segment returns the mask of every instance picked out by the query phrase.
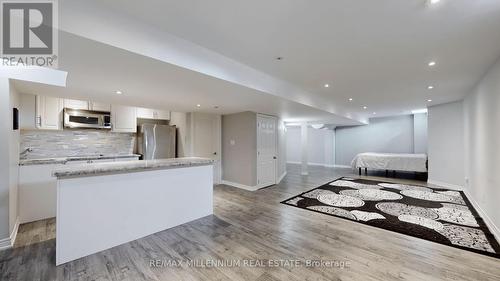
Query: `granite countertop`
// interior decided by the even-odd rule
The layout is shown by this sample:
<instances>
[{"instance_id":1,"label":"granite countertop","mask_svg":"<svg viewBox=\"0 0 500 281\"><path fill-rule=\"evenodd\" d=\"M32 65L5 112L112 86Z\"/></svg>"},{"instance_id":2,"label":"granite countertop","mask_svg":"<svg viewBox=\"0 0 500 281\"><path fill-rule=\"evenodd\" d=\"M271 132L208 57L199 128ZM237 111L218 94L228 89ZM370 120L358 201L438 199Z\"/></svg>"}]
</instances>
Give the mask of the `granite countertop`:
<instances>
[{"instance_id":1,"label":"granite countertop","mask_svg":"<svg viewBox=\"0 0 500 281\"><path fill-rule=\"evenodd\" d=\"M58 179L72 177L97 176L97 175L125 173L164 169L180 168L194 166L212 165L214 161L208 158L190 157L184 158L174 158L154 160L142 160L122 162L117 162L101 163L71 166L57 169L53 172L53 176L57 177Z\"/></svg>"},{"instance_id":2,"label":"granite countertop","mask_svg":"<svg viewBox=\"0 0 500 281\"><path fill-rule=\"evenodd\" d=\"M137 157L142 156L138 154L115 154L113 155L86 155L80 156L58 157L47 158L27 159L21 159L19 163L20 166L31 165L56 164L65 164L70 161L82 161L89 160L112 159L126 158Z\"/></svg>"}]
</instances>

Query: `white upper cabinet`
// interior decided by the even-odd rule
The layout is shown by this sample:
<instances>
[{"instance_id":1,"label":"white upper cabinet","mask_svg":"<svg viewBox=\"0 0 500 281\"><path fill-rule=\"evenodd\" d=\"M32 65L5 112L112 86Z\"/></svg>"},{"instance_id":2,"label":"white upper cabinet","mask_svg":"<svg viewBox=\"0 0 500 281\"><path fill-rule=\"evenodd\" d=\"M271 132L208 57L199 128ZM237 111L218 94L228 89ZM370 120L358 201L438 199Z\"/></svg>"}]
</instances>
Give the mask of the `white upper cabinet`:
<instances>
[{"instance_id":1,"label":"white upper cabinet","mask_svg":"<svg viewBox=\"0 0 500 281\"><path fill-rule=\"evenodd\" d=\"M106 103L96 102L92 102L94 101L90 102L90 110L99 111L103 111L107 112L111 111L111 105Z\"/></svg>"},{"instance_id":2,"label":"white upper cabinet","mask_svg":"<svg viewBox=\"0 0 500 281\"><path fill-rule=\"evenodd\" d=\"M114 132L129 132L133 133L137 132L137 111L135 107L116 105L111 105L111 117L112 127Z\"/></svg>"},{"instance_id":3,"label":"white upper cabinet","mask_svg":"<svg viewBox=\"0 0 500 281\"><path fill-rule=\"evenodd\" d=\"M89 110L89 102L87 101L78 100L70 99L64 99L64 108L78 109Z\"/></svg>"},{"instance_id":4,"label":"white upper cabinet","mask_svg":"<svg viewBox=\"0 0 500 281\"><path fill-rule=\"evenodd\" d=\"M145 108L137 108L137 118L154 119L154 111L153 109Z\"/></svg>"},{"instance_id":5,"label":"white upper cabinet","mask_svg":"<svg viewBox=\"0 0 500 281\"><path fill-rule=\"evenodd\" d=\"M170 120L170 111L159 110L155 110L154 115L155 113L155 119L168 120Z\"/></svg>"},{"instance_id":6,"label":"white upper cabinet","mask_svg":"<svg viewBox=\"0 0 500 281\"><path fill-rule=\"evenodd\" d=\"M43 96L36 96L36 127L39 129L58 130L62 128L62 118L63 100L59 98Z\"/></svg>"},{"instance_id":7,"label":"white upper cabinet","mask_svg":"<svg viewBox=\"0 0 500 281\"><path fill-rule=\"evenodd\" d=\"M140 118L151 119L170 120L170 111L159 110L155 109L143 108L137 108L137 117Z\"/></svg>"}]
</instances>

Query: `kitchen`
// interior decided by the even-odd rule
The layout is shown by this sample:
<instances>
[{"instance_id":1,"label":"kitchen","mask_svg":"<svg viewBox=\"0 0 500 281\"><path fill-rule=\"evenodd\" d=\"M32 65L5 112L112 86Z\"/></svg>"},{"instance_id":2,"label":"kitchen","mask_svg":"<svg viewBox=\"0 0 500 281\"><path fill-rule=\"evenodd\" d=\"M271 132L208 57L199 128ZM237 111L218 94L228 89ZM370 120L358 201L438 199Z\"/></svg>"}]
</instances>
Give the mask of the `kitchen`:
<instances>
[{"instance_id":1,"label":"kitchen","mask_svg":"<svg viewBox=\"0 0 500 281\"><path fill-rule=\"evenodd\" d=\"M20 224L56 217L57 245L56 263L59 264L115 246L212 213L212 184L219 181L220 170L217 157L221 154L216 150L220 147L220 114L184 113L161 110L28 94L19 94L19 108L14 120L18 120L20 129L20 149L18 203ZM92 192L85 190L83 194L92 194L87 202L81 194L69 200L68 191L77 190L69 186L80 176L84 184L92 183L92 176L102 183L104 179L111 178L119 182L112 181ZM133 210L139 226L134 224L134 220L122 221L130 230L126 235L123 230L124 225L116 225L114 229L109 227L129 210ZM100 239L86 239L90 236L81 236L78 244L79 225L96 229ZM181 210L186 211L167 220L154 220L145 222L144 217L152 218L156 214L175 213ZM150 204L157 199L157 208L131 208L132 205ZM105 221L99 221L107 226L106 231L98 233L103 227L94 218L107 216ZM196 173L179 178L180 170ZM95 216L81 210L90 206ZM134 178L140 181L128 185L131 189L128 194L125 189L128 183L134 182ZM201 141L190 143L194 134ZM110 196L117 200L110 207ZM101 191L113 193L105 195L97 196ZM143 201L137 199L142 195L146 196ZM196 202L196 209L188 202ZM160 196L164 190L169 196ZM146 210L142 216L137 216L142 210ZM189 157L195 155L207 158ZM201 127L212 126L207 130ZM126 183L122 178L127 177ZM98 200L105 197L105 201Z\"/></svg>"}]
</instances>

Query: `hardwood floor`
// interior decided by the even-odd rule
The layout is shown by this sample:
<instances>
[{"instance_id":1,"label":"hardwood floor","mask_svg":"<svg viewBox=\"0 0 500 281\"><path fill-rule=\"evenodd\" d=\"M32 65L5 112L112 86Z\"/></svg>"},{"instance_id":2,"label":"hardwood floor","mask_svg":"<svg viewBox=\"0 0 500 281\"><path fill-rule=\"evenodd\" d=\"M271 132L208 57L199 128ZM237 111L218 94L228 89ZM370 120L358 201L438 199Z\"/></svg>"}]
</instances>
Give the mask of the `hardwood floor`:
<instances>
[{"instance_id":1,"label":"hardwood floor","mask_svg":"<svg viewBox=\"0 0 500 281\"><path fill-rule=\"evenodd\" d=\"M500 260L466 251L345 220L280 204L281 201L344 175L357 176L348 169L310 167L310 176L300 176L298 165L288 165L288 174L280 184L254 192L221 185L214 188L214 215L183 225L56 267L55 256L54 221L48 220L22 225L14 249L0 252L0 280L255 280L500 280ZM345 262L345 267L324 267L288 266L265 267L258 264L243 266L244 260L317 260ZM177 267L173 264L154 267L150 266L151 260L195 260L201 262L208 260L226 261L226 266L210 267L189 267L185 262ZM386 181L415 182L411 180L382 178ZM242 266L230 266L235 264L239 259Z\"/></svg>"}]
</instances>

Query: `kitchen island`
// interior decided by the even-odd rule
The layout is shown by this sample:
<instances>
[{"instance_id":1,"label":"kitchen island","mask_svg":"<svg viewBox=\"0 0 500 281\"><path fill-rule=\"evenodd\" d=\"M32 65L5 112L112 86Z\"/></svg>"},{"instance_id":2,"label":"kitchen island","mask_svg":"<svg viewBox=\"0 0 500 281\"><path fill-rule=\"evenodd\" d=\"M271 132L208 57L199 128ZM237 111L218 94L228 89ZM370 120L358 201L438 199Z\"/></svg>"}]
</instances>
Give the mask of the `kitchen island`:
<instances>
[{"instance_id":1,"label":"kitchen island","mask_svg":"<svg viewBox=\"0 0 500 281\"><path fill-rule=\"evenodd\" d=\"M56 266L61 264L176 226L209 215L213 214L213 163L211 159L190 157L155 160L141 160L125 162L82 165L55 170L54 175L57 179L56 261Z\"/></svg>"}]
</instances>

